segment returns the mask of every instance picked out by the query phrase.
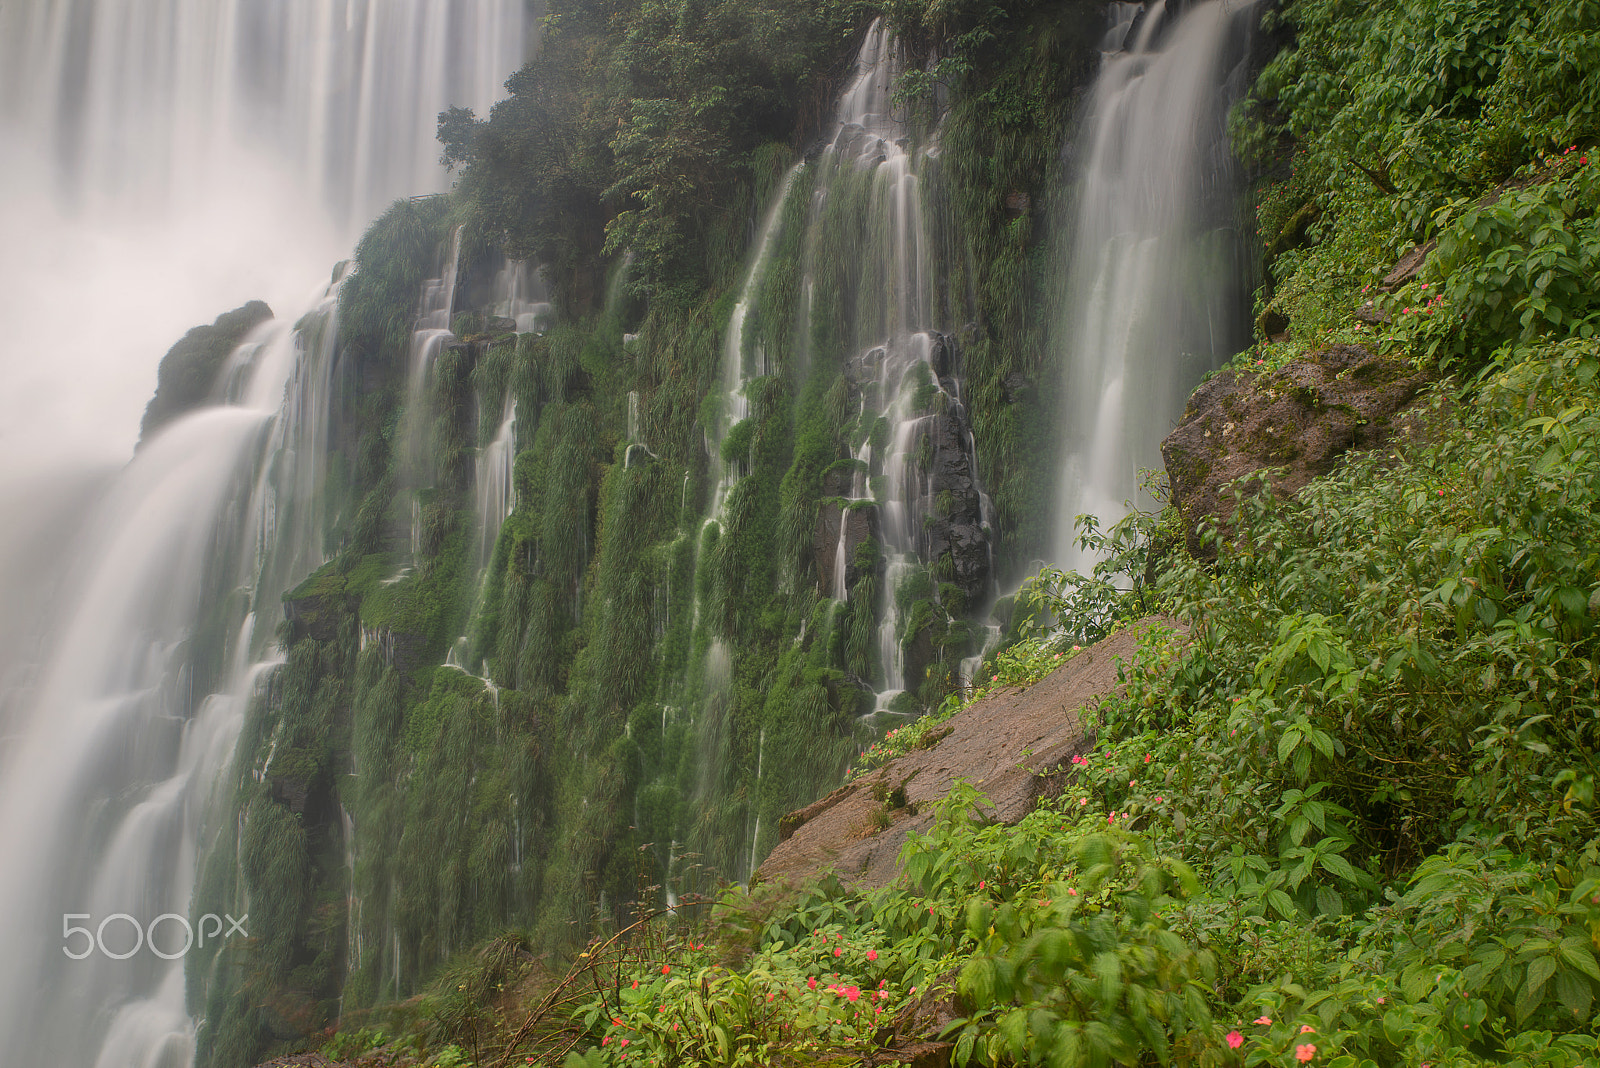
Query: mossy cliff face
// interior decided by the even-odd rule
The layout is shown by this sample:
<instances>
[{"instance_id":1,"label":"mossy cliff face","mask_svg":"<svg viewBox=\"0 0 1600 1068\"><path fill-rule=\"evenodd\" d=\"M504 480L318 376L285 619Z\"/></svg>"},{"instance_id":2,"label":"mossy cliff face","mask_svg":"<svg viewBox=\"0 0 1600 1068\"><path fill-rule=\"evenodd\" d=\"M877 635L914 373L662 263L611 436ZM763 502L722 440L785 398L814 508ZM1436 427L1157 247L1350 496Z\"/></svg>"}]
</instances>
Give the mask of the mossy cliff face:
<instances>
[{"instance_id":1,"label":"mossy cliff face","mask_svg":"<svg viewBox=\"0 0 1600 1068\"><path fill-rule=\"evenodd\" d=\"M554 4L542 55L510 81L511 97L486 119L448 115L442 135L465 174L455 195L396 203L363 237L340 293L327 468L319 487L325 563L284 594L286 661L262 683L233 771L233 813L203 862L198 912L249 909L263 932L247 947L193 963L190 998L204 1015L201 1061L228 1066L371 1005L407 997L463 948L513 927L550 949L622 918L636 901L676 897L745 876L778 839L778 817L824 794L891 715L870 716L894 660L907 681L892 710L902 716L936 704L956 682L956 663L975 652L993 588L1035 554L1045 501L1029 473L1048 454L1040 335L1030 312L1044 257L1034 233L1077 82L1089 68L1102 14L1092 3L900 17L908 69L939 53L960 58L972 91L955 95L911 77L906 136L926 149L917 201L926 225L925 369L886 390L871 360L892 312L862 243L887 237L870 171L806 161L800 148L823 131L873 10L773 3L708 12L704 40L689 31L662 45L648 4L602 16L588 5ZM507 251L541 261L559 313L521 334L494 294ZM904 559L890 562L884 512L892 453L921 504ZM486 470L509 417L511 509L486 535ZM759 271L749 261L765 220L771 247ZM667 192L692 175L713 200ZM915 431L890 441L890 405ZM716 76L729 97L709 99L697 80Z\"/></svg>"}]
</instances>

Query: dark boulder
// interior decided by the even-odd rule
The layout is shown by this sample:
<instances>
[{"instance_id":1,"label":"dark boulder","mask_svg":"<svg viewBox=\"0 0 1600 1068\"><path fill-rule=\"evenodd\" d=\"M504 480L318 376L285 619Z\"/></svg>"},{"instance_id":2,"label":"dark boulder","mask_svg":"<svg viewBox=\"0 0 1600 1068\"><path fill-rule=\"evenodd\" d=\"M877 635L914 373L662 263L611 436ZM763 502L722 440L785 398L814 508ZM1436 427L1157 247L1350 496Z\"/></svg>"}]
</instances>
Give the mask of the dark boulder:
<instances>
[{"instance_id":1,"label":"dark boulder","mask_svg":"<svg viewBox=\"0 0 1600 1068\"><path fill-rule=\"evenodd\" d=\"M1258 492L1265 480L1279 496L1291 496L1315 478L1328 473L1346 452L1382 447L1401 427L1397 416L1415 406L1432 377L1407 364L1382 358L1357 345L1334 345L1273 371L1257 373L1224 370L1195 389L1180 425L1161 443L1173 502L1183 521L1190 553L1210 556L1215 548L1202 543L1199 526L1213 520L1224 530L1234 509L1232 484L1239 480L1246 493ZM1249 477L1270 468L1270 476Z\"/></svg>"},{"instance_id":2,"label":"dark boulder","mask_svg":"<svg viewBox=\"0 0 1600 1068\"><path fill-rule=\"evenodd\" d=\"M857 551L863 543L879 535L878 514L875 506L866 502L848 506L836 500L823 504L819 509L817 525L813 537L813 552L818 575L819 590L826 596L834 594L842 529L845 567L844 585L846 589L860 579L862 572L856 561Z\"/></svg>"},{"instance_id":3,"label":"dark boulder","mask_svg":"<svg viewBox=\"0 0 1600 1068\"><path fill-rule=\"evenodd\" d=\"M218 377L228 358L251 331L274 316L270 307L262 301L252 301L221 315L210 325L193 328L165 354L159 366L156 393L145 409L141 425L140 446L160 428L175 419L210 402L214 403Z\"/></svg>"},{"instance_id":4,"label":"dark boulder","mask_svg":"<svg viewBox=\"0 0 1600 1068\"><path fill-rule=\"evenodd\" d=\"M922 556L944 580L955 584L964 592L970 605L981 602L990 578L989 532L984 526L982 495L974 474L971 433L961 412L951 411L928 420L931 461L928 471L932 501L922 534Z\"/></svg>"}]
</instances>

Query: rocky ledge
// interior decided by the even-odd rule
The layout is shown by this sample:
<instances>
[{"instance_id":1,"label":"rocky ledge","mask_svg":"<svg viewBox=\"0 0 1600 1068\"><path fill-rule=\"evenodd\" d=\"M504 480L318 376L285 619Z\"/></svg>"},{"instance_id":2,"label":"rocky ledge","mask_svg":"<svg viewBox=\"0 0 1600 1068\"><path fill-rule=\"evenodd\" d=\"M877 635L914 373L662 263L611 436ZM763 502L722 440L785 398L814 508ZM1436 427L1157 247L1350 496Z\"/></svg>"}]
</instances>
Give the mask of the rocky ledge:
<instances>
[{"instance_id":1,"label":"rocky ledge","mask_svg":"<svg viewBox=\"0 0 1600 1068\"><path fill-rule=\"evenodd\" d=\"M1181 423L1161 444L1170 484L1171 501L1183 520L1189 552L1208 559L1216 550L1201 537L1201 524L1213 520L1224 532L1234 511L1234 490L1255 493L1266 483L1280 496L1291 496L1317 477L1328 473L1346 452L1382 447L1398 434L1410 434L1410 417L1433 378L1406 363L1385 359L1358 345L1333 345L1274 370L1255 373L1225 369L1194 390Z\"/></svg>"},{"instance_id":2,"label":"rocky ledge","mask_svg":"<svg viewBox=\"0 0 1600 1068\"><path fill-rule=\"evenodd\" d=\"M936 729L934 745L905 754L782 820L781 840L755 874L758 881L786 880L800 883L831 871L851 886L884 886L896 877L899 851L910 831L924 832L932 825L935 806L959 779L975 784L991 801L993 818L1010 824L1019 821L1040 802L1062 792L1070 758L1091 748L1094 740L1083 724L1080 711L1117 689L1119 660L1131 662L1139 637L1156 620L1144 620L1078 653L1033 686L1005 688L973 704ZM889 824L882 827L882 811L889 815Z\"/></svg>"}]
</instances>

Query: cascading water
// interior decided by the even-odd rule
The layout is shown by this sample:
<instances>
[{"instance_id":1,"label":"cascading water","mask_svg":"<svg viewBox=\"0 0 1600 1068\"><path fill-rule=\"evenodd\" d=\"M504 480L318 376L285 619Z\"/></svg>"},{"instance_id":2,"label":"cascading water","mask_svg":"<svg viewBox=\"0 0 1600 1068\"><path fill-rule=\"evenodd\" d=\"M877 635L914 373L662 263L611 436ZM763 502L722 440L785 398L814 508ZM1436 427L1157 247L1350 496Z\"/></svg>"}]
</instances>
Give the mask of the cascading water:
<instances>
[{"instance_id":1,"label":"cascading water","mask_svg":"<svg viewBox=\"0 0 1600 1068\"><path fill-rule=\"evenodd\" d=\"M321 470L332 360L332 292L303 334L265 323L239 403L201 410L164 428L140 453L91 514L67 555L76 577L61 594L66 610L39 642L44 656L29 698L13 711L0 774L0 849L8 860L0 875L0 1046L25 1063L181 1068L191 1062L195 1038L185 999L183 950L197 855L205 838L219 832L206 820L250 700L279 657L271 637L281 612L273 577L320 561L321 526L295 500L310 471ZM231 617L233 638L220 663L207 664L195 647L197 621ZM63 940L66 925L83 927L95 936Z\"/></svg>"},{"instance_id":2,"label":"cascading water","mask_svg":"<svg viewBox=\"0 0 1600 1068\"><path fill-rule=\"evenodd\" d=\"M508 396L497 434L483 450L478 460L475 493L478 533L478 562L480 566L489 560L502 525L515 506L512 469L516 448L516 400Z\"/></svg>"},{"instance_id":3,"label":"cascading water","mask_svg":"<svg viewBox=\"0 0 1600 1068\"><path fill-rule=\"evenodd\" d=\"M493 285L492 314L512 320L518 333L539 332L554 312L542 271L524 262L508 260L496 275Z\"/></svg>"},{"instance_id":4,"label":"cascading water","mask_svg":"<svg viewBox=\"0 0 1600 1068\"><path fill-rule=\"evenodd\" d=\"M809 262L816 264L815 242L836 202L861 204L864 239L851 335L859 353L847 372L862 385L863 424L887 430L875 451L871 430L851 446L858 467L850 489L848 509L874 502L887 566L880 595L877 651L883 677L875 708L886 711L895 697L920 681L906 679L899 589L910 574L942 553L928 533L928 521L941 508L939 474L954 475L974 507L978 531L986 520L987 504L978 485L950 339L937 332L939 314L931 240L925 214L921 174L936 155L936 146L914 147L907 117L892 101L893 86L907 65L899 43L881 22L870 29L858 59L858 75L841 100L836 131L820 159ZM832 594L843 598L851 523L841 514L833 567ZM812 311L817 287L809 273L803 284L808 313ZM978 535L985 559L978 585L987 585L987 532ZM944 504L947 519L959 509L953 495ZM874 491L866 475L881 472Z\"/></svg>"},{"instance_id":5,"label":"cascading water","mask_svg":"<svg viewBox=\"0 0 1600 1068\"><path fill-rule=\"evenodd\" d=\"M695 722L698 810L707 813L684 840L716 856L724 874L738 878L772 842L780 793L764 782L774 764L767 749L794 741L764 727L748 770L728 769L723 752L731 707L749 716L748 697L730 692L741 635L718 632L722 622L703 619L702 588L721 587L729 598L740 576L720 574L714 555L730 544L732 559L743 551L736 522L766 424L766 398L782 406L786 386L818 372L840 376L832 394L855 412L838 429L836 460L823 475L823 498L812 541L819 592L831 598L822 631L795 643L803 649L837 649L836 627L849 627L849 682L831 701L850 709L869 685L878 695L861 709L914 715L914 693L934 663L927 651L908 655L908 630L913 620L925 635L948 597L954 617L985 598L989 580L987 509L976 475L953 338L939 330L949 312L925 200L924 179L937 155L936 143L920 143L914 126L892 100L896 81L907 68L906 51L881 21L868 30L827 142L814 158L791 168L763 217L724 337L720 417L707 435L712 503L697 540L696 578L692 629L706 652L686 684ZM822 781L838 773L852 740L827 739L817 750L839 754L839 766L818 755L810 772ZM775 576L782 592L803 600L803 559ZM733 822L726 800L737 796L742 823ZM798 264L800 276L792 287L781 279Z\"/></svg>"},{"instance_id":6,"label":"cascading water","mask_svg":"<svg viewBox=\"0 0 1600 1068\"><path fill-rule=\"evenodd\" d=\"M146 204L203 194L246 158L293 170L296 183L315 193L338 217L359 227L395 198L444 189L434 116L452 104L482 109L498 97L503 81L523 60L526 8L520 0L286 0L267 5L245 0L55 0L0 9L0 94L6 117L49 148L74 199Z\"/></svg>"},{"instance_id":7,"label":"cascading water","mask_svg":"<svg viewBox=\"0 0 1600 1068\"><path fill-rule=\"evenodd\" d=\"M1087 571L1095 560L1077 547L1074 522L1079 514L1094 514L1107 526L1126 514L1125 501L1142 501L1139 470L1160 468L1159 442L1175 424L1194 385L1247 338L1242 241L1236 218L1236 190L1226 131L1228 107L1243 88L1244 58L1255 17L1255 0L1210 0L1185 8L1174 0L1159 0L1141 11L1133 4L1113 3L1103 62L1075 143L1076 208L1066 254L1065 296L1054 339L1065 360L1062 412L1064 448L1056 503L1054 561L1065 568Z\"/></svg>"},{"instance_id":8,"label":"cascading water","mask_svg":"<svg viewBox=\"0 0 1600 1068\"><path fill-rule=\"evenodd\" d=\"M7 465L65 451L119 461L133 441L161 352L188 327L254 298L291 312L377 211L397 197L442 190L448 181L434 137L437 113L456 104L484 114L528 49L540 4L512 0L37 0L0 5L0 227L8 245L38 252L0 264L0 314L11 324L0 361L11 387L0 398L0 442ZM32 358L48 347L52 361Z\"/></svg>"},{"instance_id":9,"label":"cascading water","mask_svg":"<svg viewBox=\"0 0 1600 1068\"><path fill-rule=\"evenodd\" d=\"M248 704L274 673L281 593L324 559L321 504L336 331L329 291L309 316L304 295L381 204L445 186L433 132L438 111L457 104L484 112L524 55L532 6L521 0L125 0L46 0L0 7L0 230L9 245L42 250L0 268L0 313L11 324L0 359L10 387L0 402L0 498L31 519L0 545L6 593L0 666L0 1046L8 1063L179 1068L193 1062L196 1033L180 953L199 853L236 828L211 826L212 793L228 762ZM167 425L114 480L79 457L125 459L162 350L191 325L256 296L291 314L260 329L224 372L220 404ZM65 921L97 937L83 960L83 933L63 939ZM35 476L46 456L67 458L47 479ZM152 942L121 961L139 926Z\"/></svg>"}]
</instances>

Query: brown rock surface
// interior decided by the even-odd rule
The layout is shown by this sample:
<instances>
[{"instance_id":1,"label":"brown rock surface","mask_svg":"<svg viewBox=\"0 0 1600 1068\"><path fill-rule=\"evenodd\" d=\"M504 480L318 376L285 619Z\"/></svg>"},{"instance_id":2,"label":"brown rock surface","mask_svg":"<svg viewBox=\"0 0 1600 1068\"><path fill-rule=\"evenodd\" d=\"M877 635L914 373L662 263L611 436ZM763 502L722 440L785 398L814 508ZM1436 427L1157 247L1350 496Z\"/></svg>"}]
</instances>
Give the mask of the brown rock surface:
<instances>
[{"instance_id":1,"label":"brown rock surface","mask_svg":"<svg viewBox=\"0 0 1600 1068\"><path fill-rule=\"evenodd\" d=\"M1003 689L972 705L939 728L943 736L930 748L913 751L781 820L783 838L758 869L755 879L803 881L831 870L848 884L861 887L884 886L896 876L899 851L909 831L925 831L932 825L934 805L962 778L978 786L990 799L996 819L1014 823L1032 811L1039 799L1059 793L1062 770L1072 756L1083 752L1093 743L1078 714L1081 709L1117 688L1119 661L1131 661L1139 636L1152 621L1144 621L1085 649L1032 687ZM890 826L874 831L873 816L884 805L872 797L876 783L904 788L907 806L892 811Z\"/></svg>"},{"instance_id":2,"label":"brown rock surface","mask_svg":"<svg viewBox=\"0 0 1600 1068\"><path fill-rule=\"evenodd\" d=\"M1193 392L1182 421L1162 443L1162 454L1169 477L1171 500L1183 519L1190 553L1209 556L1213 549L1201 542L1198 529L1203 520L1216 520L1223 528L1234 510L1233 492L1227 485L1243 478L1246 492L1258 492L1263 480L1247 477L1266 468L1278 469L1271 477L1271 486L1280 497L1294 494L1315 478L1328 473L1340 457L1351 450L1379 448L1400 429L1399 415L1414 406L1432 378L1406 364L1382 358L1359 346L1334 344L1274 371L1255 374L1223 370Z\"/></svg>"}]
</instances>

